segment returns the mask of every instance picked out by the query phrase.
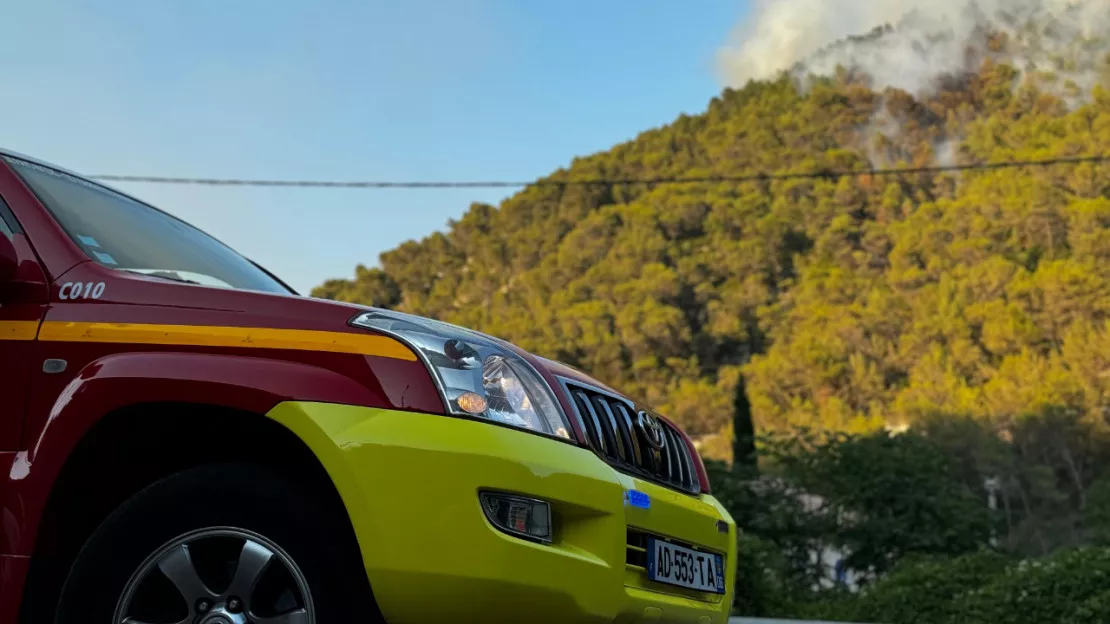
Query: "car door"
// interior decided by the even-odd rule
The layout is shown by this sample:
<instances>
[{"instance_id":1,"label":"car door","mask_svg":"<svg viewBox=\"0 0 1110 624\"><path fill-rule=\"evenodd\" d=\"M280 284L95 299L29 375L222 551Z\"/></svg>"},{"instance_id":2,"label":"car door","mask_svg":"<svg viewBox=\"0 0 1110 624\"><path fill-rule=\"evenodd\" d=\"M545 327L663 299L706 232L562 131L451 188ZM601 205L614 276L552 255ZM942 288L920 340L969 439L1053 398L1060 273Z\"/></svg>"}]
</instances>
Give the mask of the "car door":
<instances>
[{"instance_id":1,"label":"car door","mask_svg":"<svg viewBox=\"0 0 1110 624\"><path fill-rule=\"evenodd\" d=\"M46 284L45 277L29 242L4 199L0 196L0 235L8 241L15 253L16 271L0 284L0 451L19 449L21 435L35 353L37 332L46 307Z\"/></svg>"}]
</instances>

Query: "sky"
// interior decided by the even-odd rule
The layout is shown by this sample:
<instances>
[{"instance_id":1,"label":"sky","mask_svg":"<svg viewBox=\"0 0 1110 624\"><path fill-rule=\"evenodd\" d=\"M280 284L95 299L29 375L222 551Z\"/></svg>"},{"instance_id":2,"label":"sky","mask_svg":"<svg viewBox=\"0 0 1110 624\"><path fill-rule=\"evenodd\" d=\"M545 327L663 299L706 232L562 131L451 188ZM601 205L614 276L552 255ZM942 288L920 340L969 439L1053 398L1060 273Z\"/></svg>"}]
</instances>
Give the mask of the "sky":
<instances>
[{"instance_id":1,"label":"sky","mask_svg":"<svg viewBox=\"0 0 1110 624\"><path fill-rule=\"evenodd\" d=\"M745 0L515 0L301 1L283 0L38 0L5 3L0 12L5 31L0 38L0 145L87 174L326 180L530 180L688 113L700 113L721 88L716 54L751 9ZM380 190L232 188L116 183L117 187L187 220L275 272L303 294L329 277L352 277L356 264L376 265L379 253L442 228L475 201L497 203L505 190Z\"/></svg>"}]
</instances>

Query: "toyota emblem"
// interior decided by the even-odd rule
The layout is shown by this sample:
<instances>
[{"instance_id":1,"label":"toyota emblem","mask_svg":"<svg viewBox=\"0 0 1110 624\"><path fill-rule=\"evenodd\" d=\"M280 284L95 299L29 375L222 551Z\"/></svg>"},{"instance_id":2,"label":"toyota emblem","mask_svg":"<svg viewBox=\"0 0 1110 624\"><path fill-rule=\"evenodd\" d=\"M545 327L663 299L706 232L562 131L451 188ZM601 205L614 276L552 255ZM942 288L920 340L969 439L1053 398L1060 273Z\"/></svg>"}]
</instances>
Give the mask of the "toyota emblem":
<instances>
[{"instance_id":1,"label":"toyota emblem","mask_svg":"<svg viewBox=\"0 0 1110 624\"><path fill-rule=\"evenodd\" d=\"M666 440L662 426L656 418L644 411L638 412L638 425L646 440L650 446L657 450L661 450L665 448L666 444Z\"/></svg>"}]
</instances>

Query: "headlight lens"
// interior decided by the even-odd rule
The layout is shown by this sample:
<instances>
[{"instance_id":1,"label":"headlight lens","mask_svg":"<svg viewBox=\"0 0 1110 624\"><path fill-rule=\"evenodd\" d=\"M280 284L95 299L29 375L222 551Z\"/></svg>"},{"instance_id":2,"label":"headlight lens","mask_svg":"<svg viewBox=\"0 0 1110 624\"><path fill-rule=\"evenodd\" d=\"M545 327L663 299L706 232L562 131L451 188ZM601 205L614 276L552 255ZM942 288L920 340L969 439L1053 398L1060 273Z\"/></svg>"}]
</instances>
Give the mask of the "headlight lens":
<instances>
[{"instance_id":1,"label":"headlight lens","mask_svg":"<svg viewBox=\"0 0 1110 624\"><path fill-rule=\"evenodd\" d=\"M411 346L422 359L435 379L449 411L453 414L484 419L564 439L570 439L569 428L562 413L548 386L528 362L478 333L440 322L382 311L361 313L350 321L352 325L375 330L392 336Z\"/></svg>"}]
</instances>

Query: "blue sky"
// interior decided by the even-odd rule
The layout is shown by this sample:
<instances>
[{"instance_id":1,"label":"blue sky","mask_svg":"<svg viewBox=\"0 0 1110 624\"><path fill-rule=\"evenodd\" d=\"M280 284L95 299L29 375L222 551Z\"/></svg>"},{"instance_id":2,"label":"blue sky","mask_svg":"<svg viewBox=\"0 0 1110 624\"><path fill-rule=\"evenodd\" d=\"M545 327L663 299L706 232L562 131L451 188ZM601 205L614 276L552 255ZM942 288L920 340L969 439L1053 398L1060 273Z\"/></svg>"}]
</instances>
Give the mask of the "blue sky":
<instances>
[{"instance_id":1,"label":"blue sky","mask_svg":"<svg viewBox=\"0 0 1110 624\"><path fill-rule=\"evenodd\" d=\"M748 11L745 0L552 0L324 1L312 3L277 0L104 0L93 2L40 0L5 4L0 13L6 31L0 37L1 145L86 173L257 178L412 180L532 179L675 118L680 112L699 113L720 89L715 55ZM375 265L380 252L442 228L474 201L498 202L504 192L473 190L314 190L219 188L119 184L122 188L190 221L276 272L304 293L328 277L349 277L357 263Z\"/></svg>"}]
</instances>

